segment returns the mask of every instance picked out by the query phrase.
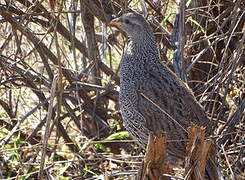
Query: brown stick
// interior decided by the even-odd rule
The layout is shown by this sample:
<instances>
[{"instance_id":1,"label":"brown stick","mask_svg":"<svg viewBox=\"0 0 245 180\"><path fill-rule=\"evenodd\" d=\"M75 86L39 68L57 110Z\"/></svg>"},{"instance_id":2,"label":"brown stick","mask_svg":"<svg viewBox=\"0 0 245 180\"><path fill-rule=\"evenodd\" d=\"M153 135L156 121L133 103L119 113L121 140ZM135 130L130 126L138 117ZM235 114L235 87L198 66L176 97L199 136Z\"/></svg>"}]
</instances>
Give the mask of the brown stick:
<instances>
[{"instance_id":1,"label":"brown stick","mask_svg":"<svg viewBox=\"0 0 245 180\"><path fill-rule=\"evenodd\" d=\"M205 179L205 173L206 163L208 167L213 165L210 161L211 152L213 149L211 140L205 140L205 129L206 128L195 125L191 125L188 129L189 142L187 146L187 155L185 167L185 179L192 180L200 180ZM215 176L216 172L213 172L213 176Z\"/></svg>"},{"instance_id":2,"label":"brown stick","mask_svg":"<svg viewBox=\"0 0 245 180\"><path fill-rule=\"evenodd\" d=\"M147 149L146 152L143 163L138 175L138 180L154 180L163 179L162 174L167 171L167 170L164 160L165 162L166 152L166 135L164 132L160 131L161 132L157 132L156 135L150 134L148 141Z\"/></svg>"},{"instance_id":3,"label":"brown stick","mask_svg":"<svg viewBox=\"0 0 245 180\"><path fill-rule=\"evenodd\" d=\"M45 164L45 160L47 148L47 145L50 133L51 118L52 116L53 106L55 95L57 81L58 77L56 76L53 81L51 89L51 97L49 106L48 110L47 121L45 132L45 134L43 138L43 142L42 153L40 167L38 175L38 179L43 179Z\"/></svg>"}]
</instances>

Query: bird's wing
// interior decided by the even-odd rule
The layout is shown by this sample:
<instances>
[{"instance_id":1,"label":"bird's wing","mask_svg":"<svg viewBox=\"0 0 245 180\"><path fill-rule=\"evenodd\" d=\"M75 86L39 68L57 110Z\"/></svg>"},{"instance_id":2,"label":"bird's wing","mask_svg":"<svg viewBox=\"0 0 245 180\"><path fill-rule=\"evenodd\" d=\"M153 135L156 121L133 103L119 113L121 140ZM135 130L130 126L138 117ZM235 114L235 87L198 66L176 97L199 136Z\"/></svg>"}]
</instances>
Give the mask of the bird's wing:
<instances>
[{"instance_id":1,"label":"bird's wing","mask_svg":"<svg viewBox=\"0 0 245 180\"><path fill-rule=\"evenodd\" d=\"M153 131L157 129L167 129L173 132L180 133L186 133L187 129L190 125L192 123L200 125L207 126L209 121L204 111L198 102L197 102L192 94L182 81L180 81L168 68L164 67L159 67L163 69L154 69L150 71L146 79L139 88L139 107L141 115L143 113L149 128L151 126ZM176 131L176 129L182 129L181 132Z\"/></svg>"}]
</instances>

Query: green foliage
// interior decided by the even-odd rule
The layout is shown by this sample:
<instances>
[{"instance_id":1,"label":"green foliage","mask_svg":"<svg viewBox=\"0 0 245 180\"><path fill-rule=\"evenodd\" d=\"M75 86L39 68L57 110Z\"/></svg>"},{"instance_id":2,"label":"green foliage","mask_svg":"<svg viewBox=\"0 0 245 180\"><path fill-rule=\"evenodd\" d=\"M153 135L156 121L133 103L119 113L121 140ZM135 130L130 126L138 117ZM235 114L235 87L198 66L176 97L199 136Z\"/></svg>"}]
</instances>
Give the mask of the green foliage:
<instances>
[{"instance_id":1,"label":"green foliage","mask_svg":"<svg viewBox=\"0 0 245 180\"><path fill-rule=\"evenodd\" d=\"M89 168L87 165L86 163L83 170L86 176L88 173L93 175L98 176L97 174L90 169Z\"/></svg>"},{"instance_id":2,"label":"green foliage","mask_svg":"<svg viewBox=\"0 0 245 180\"><path fill-rule=\"evenodd\" d=\"M116 140L125 138L129 137L129 133L126 131L120 131L122 132L117 132L112 134L103 140L107 141L112 140Z\"/></svg>"},{"instance_id":3,"label":"green foliage","mask_svg":"<svg viewBox=\"0 0 245 180\"><path fill-rule=\"evenodd\" d=\"M102 143L95 143L94 146L100 150L104 152L109 152L107 148L106 149L106 145L105 147ZM102 141L101 140L101 142L102 142Z\"/></svg>"},{"instance_id":4,"label":"green foliage","mask_svg":"<svg viewBox=\"0 0 245 180\"><path fill-rule=\"evenodd\" d=\"M18 178L21 180L26 180L30 179L31 175L36 174L38 172L38 168L32 167L34 168L32 168L29 170L24 174L20 177Z\"/></svg>"},{"instance_id":5,"label":"green foliage","mask_svg":"<svg viewBox=\"0 0 245 180\"><path fill-rule=\"evenodd\" d=\"M113 70L117 70L118 67L120 63L121 56L117 53L111 53L111 58L109 54L110 53L105 53L104 58L106 62L106 64L110 65L111 63Z\"/></svg>"},{"instance_id":6,"label":"green foliage","mask_svg":"<svg viewBox=\"0 0 245 180\"><path fill-rule=\"evenodd\" d=\"M169 10L171 11L166 14L168 15L166 15L161 23L163 25L165 25L167 21L169 21L172 16L176 14L176 11L174 10Z\"/></svg>"},{"instance_id":7,"label":"green foliage","mask_svg":"<svg viewBox=\"0 0 245 180\"><path fill-rule=\"evenodd\" d=\"M129 133L126 131L120 131L122 132L117 132L112 134L109 136L105 138L101 141L94 143L95 147L99 149L104 152L108 152L108 150L105 145L102 144L105 143L106 143L110 141L117 140L118 140L129 137Z\"/></svg>"},{"instance_id":8,"label":"green foliage","mask_svg":"<svg viewBox=\"0 0 245 180\"><path fill-rule=\"evenodd\" d=\"M71 178L59 175L58 178L60 180L70 180Z\"/></svg>"}]
</instances>

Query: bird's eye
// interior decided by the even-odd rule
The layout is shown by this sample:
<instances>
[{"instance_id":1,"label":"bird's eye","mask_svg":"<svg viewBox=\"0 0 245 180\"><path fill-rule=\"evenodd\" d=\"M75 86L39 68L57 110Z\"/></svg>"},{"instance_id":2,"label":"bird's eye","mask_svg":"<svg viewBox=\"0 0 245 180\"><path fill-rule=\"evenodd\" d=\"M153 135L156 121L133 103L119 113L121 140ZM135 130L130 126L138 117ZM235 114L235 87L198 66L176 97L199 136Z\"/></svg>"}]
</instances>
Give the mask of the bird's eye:
<instances>
[{"instance_id":1,"label":"bird's eye","mask_svg":"<svg viewBox=\"0 0 245 180\"><path fill-rule=\"evenodd\" d=\"M128 19L125 19L125 24L129 24L130 23Z\"/></svg>"}]
</instances>

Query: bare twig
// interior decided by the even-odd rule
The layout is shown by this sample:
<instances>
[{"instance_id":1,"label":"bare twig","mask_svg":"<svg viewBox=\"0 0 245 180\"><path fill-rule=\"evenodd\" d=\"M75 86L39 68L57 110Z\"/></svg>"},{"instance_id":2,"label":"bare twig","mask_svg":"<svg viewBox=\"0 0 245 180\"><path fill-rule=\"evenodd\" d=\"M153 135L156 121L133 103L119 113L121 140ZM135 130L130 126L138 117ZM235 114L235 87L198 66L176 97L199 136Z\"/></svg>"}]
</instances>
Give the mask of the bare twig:
<instances>
[{"instance_id":1,"label":"bare twig","mask_svg":"<svg viewBox=\"0 0 245 180\"><path fill-rule=\"evenodd\" d=\"M232 132L241 119L241 116L244 115L245 104L245 100L243 100L237 109L230 118L227 122L223 127L221 131L222 134L220 135L220 139L218 139L217 143L220 145L224 144L230 137L229 135L225 135L223 134L228 134Z\"/></svg>"},{"instance_id":2,"label":"bare twig","mask_svg":"<svg viewBox=\"0 0 245 180\"><path fill-rule=\"evenodd\" d=\"M1 146L5 145L10 139L18 130L21 124L31 115L39 108L47 103L49 99L46 99L46 101L44 101L35 107L30 111L22 118L18 121L17 122L17 123L8 135L2 140L1 139L0 146Z\"/></svg>"},{"instance_id":3,"label":"bare twig","mask_svg":"<svg viewBox=\"0 0 245 180\"><path fill-rule=\"evenodd\" d=\"M40 167L38 175L38 179L44 179L44 177L45 161L46 154L50 132L51 119L53 111L53 107L55 95L56 88L58 77L59 76L55 76L53 82L52 81L51 94L49 106L47 118L46 122L46 126L45 133L43 137L43 141L42 154L41 158Z\"/></svg>"}]
</instances>

